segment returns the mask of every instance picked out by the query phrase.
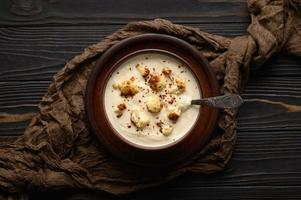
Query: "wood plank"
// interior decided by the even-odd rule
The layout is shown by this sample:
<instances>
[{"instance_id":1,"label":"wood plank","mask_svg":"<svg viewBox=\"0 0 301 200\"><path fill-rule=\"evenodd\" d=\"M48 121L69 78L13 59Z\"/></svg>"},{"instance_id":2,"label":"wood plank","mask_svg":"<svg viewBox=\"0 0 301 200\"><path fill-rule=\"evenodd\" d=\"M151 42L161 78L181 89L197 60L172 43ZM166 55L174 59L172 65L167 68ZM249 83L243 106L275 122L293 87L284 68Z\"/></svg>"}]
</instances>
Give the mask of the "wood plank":
<instances>
[{"instance_id":1,"label":"wood plank","mask_svg":"<svg viewBox=\"0 0 301 200\"><path fill-rule=\"evenodd\" d=\"M1 141L3 137L15 137L19 136L23 134L25 129L29 124L30 121L23 121L25 122L9 123L0 123L0 141ZM35 111L38 109L32 109Z\"/></svg>"},{"instance_id":2,"label":"wood plank","mask_svg":"<svg viewBox=\"0 0 301 200\"><path fill-rule=\"evenodd\" d=\"M284 200L299 199L301 193L300 186L294 186L290 187L282 186L255 186L235 187L231 186L227 187L201 187L179 188L174 188L172 183L170 183L166 186L163 186L155 189L151 189L129 195L115 196L106 194L102 192L99 192L87 190L77 190L73 189L48 192L36 192L31 195L32 200L39 200L42 196L44 200L49 200L57 198L59 199L78 200L96 200L100 199L107 200L114 200L119 199L130 200L145 199L143 200L163 199L184 200L182 199L195 200L203 199L210 200L220 200L222 199L227 200L242 199L246 200L263 199L275 199Z\"/></svg>"},{"instance_id":3,"label":"wood plank","mask_svg":"<svg viewBox=\"0 0 301 200\"><path fill-rule=\"evenodd\" d=\"M101 25L99 26L80 26L58 27L36 27L0 28L0 60L2 61L0 71L0 80L4 81L27 80L50 80L54 73L58 71L69 59L78 54L87 46L101 41L106 36L121 27L118 25ZM229 36L240 35L245 31L245 24L219 24L218 26L211 24L198 24L194 26L213 33L227 35Z\"/></svg>"},{"instance_id":4,"label":"wood plank","mask_svg":"<svg viewBox=\"0 0 301 200\"><path fill-rule=\"evenodd\" d=\"M125 1L121 0L116 1L104 0L100 2L96 0L82 0L74 1L70 0L58 1L56 0L44 1L32 0L42 8L40 13L34 15L30 10L25 8L26 7L25 3L18 3L16 7L20 8L24 8L22 13L11 9L12 5L11 1L0 1L0 26L40 25L59 24L70 25L79 24L104 24L113 23L117 24L144 19L161 18L166 18L181 23L202 22L206 23L217 22L248 22L249 18L247 10L247 5L245 0L187 0L184 2L180 0L154 0L150 1L144 0L129 0Z\"/></svg>"},{"instance_id":5,"label":"wood plank","mask_svg":"<svg viewBox=\"0 0 301 200\"><path fill-rule=\"evenodd\" d=\"M51 81L26 81L24 82L20 81L17 82L0 82L0 112L7 112L16 114L21 112L24 113L29 112L33 112L37 110L37 105L46 91Z\"/></svg>"},{"instance_id":6,"label":"wood plank","mask_svg":"<svg viewBox=\"0 0 301 200\"><path fill-rule=\"evenodd\" d=\"M100 26L60 27L37 27L15 28L0 28L0 58L2 61L0 75L0 80L4 81L27 80L50 80L54 73L60 69L67 61L80 52L87 46L100 41L108 34L118 29L120 26L115 25L105 26ZM259 70L253 75L260 76L267 74L274 77L290 76L288 77L300 77L301 73L300 65L301 60L293 57L280 56L280 58L272 59L261 68L264 70ZM207 31L216 34L231 36L242 35L246 29L246 24L197 24L193 25Z\"/></svg>"},{"instance_id":7,"label":"wood plank","mask_svg":"<svg viewBox=\"0 0 301 200\"><path fill-rule=\"evenodd\" d=\"M257 199L281 199L279 200L287 199L285 200L294 199L299 199L301 194L299 186L285 187L282 186L276 187L265 186L259 187L258 186L254 187L250 186L242 187L205 187L199 186L201 187L195 187L183 188L181 187L177 188L167 187L161 188L157 190L149 190L127 196L127 198L122 199L129 199L133 200L142 199L148 200L153 199L169 198L177 200L185 199L194 200L204 199L209 200L216 200L227 199L231 200L236 199L242 199L246 200ZM98 195L95 193L94 197L96 200ZM105 198L108 199L115 199L110 197ZM86 193L91 194L92 193Z\"/></svg>"}]
</instances>

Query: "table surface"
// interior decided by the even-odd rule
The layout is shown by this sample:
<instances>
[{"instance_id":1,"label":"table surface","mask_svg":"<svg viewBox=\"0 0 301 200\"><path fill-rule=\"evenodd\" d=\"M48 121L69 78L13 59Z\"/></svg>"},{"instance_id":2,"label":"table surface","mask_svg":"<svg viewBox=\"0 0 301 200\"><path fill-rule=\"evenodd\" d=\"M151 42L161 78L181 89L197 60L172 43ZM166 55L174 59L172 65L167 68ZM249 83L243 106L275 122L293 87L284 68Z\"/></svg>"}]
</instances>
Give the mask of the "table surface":
<instances>
[{"instance_id":1,"label":"table surface","mask_svg":"<svg viewBox=\"0 0 301 200\"><path fill-rule=\"evenodd\" d=\"M0 8L0 112L20 113L37 111L37 105L46 91L53 75L71 58L82 51L86 46L100 41L106 36L128 22L144 19L165 18L174 22L192 26L211 33L227 36L236 36L243 35L250 21L246 4L244 0L148 0L104 0L100 1L94 0L60 1L56 0L40 1L36 0L42 10L39 14L33 15L26 11L27 16L21 16L11 12L11 0L1 0ZM296 199L301 197L301 113L286 113L278 107L252 103L241 108L238 119L238 138L233 157L224 172L211 175L193 174L187 174L165 185L128 195L121 199L152 199L156 198L175 199L260 199L264 198L279 199ZM280 54L275 56L262 66L261 70L252 70L251 80L243 92L243 98L263 98L301 105L301 59ZM22 134L28 122L19 123L0 124L0 138L15 137ZM83 191L96 199L100 197L111 199L119 198L97 192ZM75 198L77 191L70 191L56 192L52 194L66 198L71 195ZM27 6L21 0L17 0L19 6ZM33 198L44 193L34 192Z\"/></svg>"}]
</instances>

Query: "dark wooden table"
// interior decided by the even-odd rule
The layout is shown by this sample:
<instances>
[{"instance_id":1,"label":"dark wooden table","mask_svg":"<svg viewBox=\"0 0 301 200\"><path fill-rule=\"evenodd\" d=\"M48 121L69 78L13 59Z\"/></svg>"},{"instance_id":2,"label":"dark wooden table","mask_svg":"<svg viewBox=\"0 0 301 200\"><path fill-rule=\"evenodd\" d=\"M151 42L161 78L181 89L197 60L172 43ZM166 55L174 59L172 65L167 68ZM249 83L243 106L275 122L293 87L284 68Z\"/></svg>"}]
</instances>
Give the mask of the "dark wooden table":
<instances>
[{"instance_id":1,"label":"dark wooden table","mask_svg":"<svg viewBox=\"0 0 301 200\"><path fill-rule=\"evenodd\" d=\"M129 21L155 18L159 17L169 19L174 22L193 26L212 33L227 36L236 36L244 34L250 21L245 0L139 0L104 0L100 1L94 0L63 1L55 0L36 1L41 9L39 14L33 15L28 11L31 6L25 3L31 0L14 0L26 11L22 12L16 8L11 11L12 3L8 0L1 0L0 5L0 112L19 113L37 111L37 105L45 92L53 76L70 58L79 53L87 46L99 41ZM279 199L301 199L301 113L286 113L278 107L254 104L242 107L239 114L238 138L233 157L224 172L212 175L188 174L162 186L122 197L122 199L185 199L260 199L264 198ZM251 79L243 94L244 98L266 98L301 105L301 59L282 55L276 55L259 70L253 70ZM60 199L73 197L79 199L85 195L76 193L83 192L90 195L95 199L103 198L114 199L119 198L97 192L67 190L48 193ZM22 133L27 123L0 124L0 137L16 137ZM32 197L37 199L45 193L36 191ZM21 16L16 14L24 14L29 16Z\"/></svg>"}]
</instances>

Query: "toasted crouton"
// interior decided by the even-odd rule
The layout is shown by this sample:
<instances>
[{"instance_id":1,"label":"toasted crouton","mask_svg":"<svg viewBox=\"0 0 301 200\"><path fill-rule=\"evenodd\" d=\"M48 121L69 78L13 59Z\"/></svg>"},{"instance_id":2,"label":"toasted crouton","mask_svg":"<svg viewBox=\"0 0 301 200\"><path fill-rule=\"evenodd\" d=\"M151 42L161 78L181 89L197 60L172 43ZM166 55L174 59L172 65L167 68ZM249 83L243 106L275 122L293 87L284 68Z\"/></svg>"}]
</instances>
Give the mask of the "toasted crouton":
<instances>
[{"instance_id":1,"label":"toasted crouton","mask_svg":"<svg viewBox=\"0 0 301 200\"><path fill-rule=\"evenodd\" d=\"M136 83L135 82L135 77L132 77L128 80L123 81L120 83L114 83L113 86L114 89L119 89L121 93L122 96L133 96L139 92L139 89Z\"/></svg>"},{"instance_id":2,"label":"toasted crouton","mask_svg":"<svg viewBox=\"0 0 301 200\"><path fill-rule=\"evenodd\" d=\"M136 68L139 72L144 78L148 76L150 72L150 70L145 66L146 67L142 67L139 63L138 65L137 63Z\"/></svg>"},{"instance_id":3,"label":"toasted crouton","mask_svg":"<svg viewBox=\"0 0 301 200\"><path fill-rule=\"evenodd\" d=\"M156 74L150 74L150 79L149 77L148 83L152 89L156 91L161 91L164 87L165 89L166 83L164 76L163 76Z\"/></svg>"}]
</instances>

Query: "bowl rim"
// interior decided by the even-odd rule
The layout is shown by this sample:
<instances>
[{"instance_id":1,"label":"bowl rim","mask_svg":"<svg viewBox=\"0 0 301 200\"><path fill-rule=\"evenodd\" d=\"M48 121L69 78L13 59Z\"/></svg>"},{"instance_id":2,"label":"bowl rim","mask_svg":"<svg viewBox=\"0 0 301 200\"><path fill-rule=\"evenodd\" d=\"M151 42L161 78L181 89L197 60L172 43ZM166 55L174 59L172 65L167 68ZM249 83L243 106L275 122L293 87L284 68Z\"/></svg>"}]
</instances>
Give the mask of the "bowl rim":
<instances>
[{"instance_id":1,"label":"bowl rim","mask_svg":"<svg viewBox=\"0 0 301 200\"><path fill-rule=\"evenodd\" d=\"M85 109L89 127L98 137L103 144L115 155L126 160L135 162L135 160L127 159L127 156L122 156L118 155L118 150L112 148L113 143L104 138L97 122L94 118L95 113L93 110L93 97L95 90L100 86L95 85L99 78L101 70L105 68L102 65L109 62L114 54L121 51L125 51L130 45L141 42L146 41L166 42L172 44L185 48L200 65L210 83L211 91L213 95L219 95L219 86L216 78L206 58L194 47L185 41L172 36L161 34L146 33L125 39L114 45L104 52L102 56L97 61L94 68L91 71L86 85L85 102ZM201 117L201 113L204 112L202 107L199 112L196 121L186 134L174 142L168 144L155 147L150 147L137 144L134 143L125 138L115 130L111 123L107 118L105 110L103 114L107 125L110 126L111 130L106 130L114 133L114 135L124 144L129 145L123 148L132 148L133 152L129 151L131 153L135 154L134 150L143 152L148 155L152 152L156 153L168 150L184 142L186 138L192 134ZM199 145L201 149L202 145L209 139L216 125L218 116L218 109L212 108L207 108L211 110L211 115L210 128L208 125L206 136L203 140ZM110 67L110 72L114 72L120 63L124 62L131 56L136 55L142 51L146 52L153 51L159 52L159 49L149 49L145 48L129 54L125 54L125 56L113 63ZM162 52L174 57L185 63L195 77L201 90L202 98L203 96L203 92L201 83L195 71L185 59L173 52L166 50L168 51ZM106 72L107 76L105 81L109 80L110 73ZM134 158L138 156L129 156ZM104 102L103 97L101 101ZM102 87L105 88L106 84Z\"/></svg>"}]
</instances>

